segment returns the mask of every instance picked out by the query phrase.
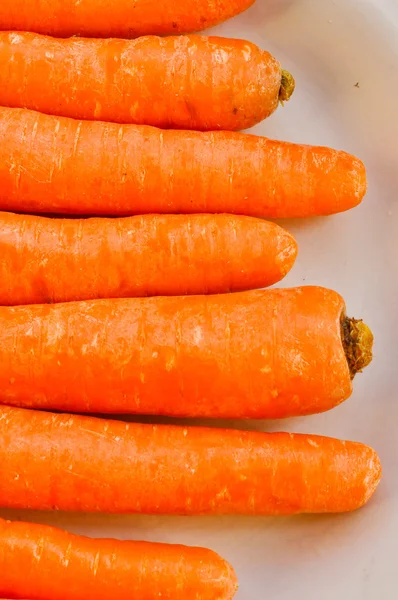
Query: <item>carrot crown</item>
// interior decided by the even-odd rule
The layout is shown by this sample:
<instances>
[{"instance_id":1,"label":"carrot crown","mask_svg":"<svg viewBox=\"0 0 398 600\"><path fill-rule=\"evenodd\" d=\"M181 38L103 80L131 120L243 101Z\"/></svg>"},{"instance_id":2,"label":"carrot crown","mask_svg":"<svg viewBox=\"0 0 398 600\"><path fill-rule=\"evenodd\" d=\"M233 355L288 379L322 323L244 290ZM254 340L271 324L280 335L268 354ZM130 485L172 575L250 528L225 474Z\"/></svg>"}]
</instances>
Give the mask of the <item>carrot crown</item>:
<instances>
[{"instance_id":1,"label":"carrot crown","mask_svg":"<svg viewBox=\"0 0 398 600\"><path fill-rule=\"evenodd\" d=\"M348 364L350 369L351 377L354 378L357 373L362 371L365 367L369 365L373 357L372 353L374 337L369 327L361 320L352 319L345 316L342 319L342 336L343 344Z\"/></svg>"},{"instance_id":2,"label":"carrot crown","mask_svg":"<svg viewBox=\"0 0 398 600\"><path fill-rule=\"evenodd\" d=\"M279 100L282 105L289 100L294 92L295 88L295 80L293 76L286 70L282 70L281 85L279 93Z\"/></svg>"}]
</instances>

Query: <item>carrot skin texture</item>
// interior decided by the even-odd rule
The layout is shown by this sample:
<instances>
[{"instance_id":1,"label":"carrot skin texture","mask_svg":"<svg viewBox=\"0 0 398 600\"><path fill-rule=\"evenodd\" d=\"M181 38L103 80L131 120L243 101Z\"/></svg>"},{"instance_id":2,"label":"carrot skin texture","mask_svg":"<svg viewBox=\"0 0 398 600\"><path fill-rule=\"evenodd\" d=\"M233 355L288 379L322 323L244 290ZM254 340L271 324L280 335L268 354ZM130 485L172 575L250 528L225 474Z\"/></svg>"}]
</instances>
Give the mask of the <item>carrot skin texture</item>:
<instances>
[{"instance_id":1,"label":"carrot skin texture","mask_svg":"<svg viewBox=\"0 0 398 600\"><path fill-rule=\"evenodd\" d=\"M282 80L282 71L279 62L267 52L244 40L199 36L143 37L136 40L71 38L57 39L30 33L2 32L0 36L0 64L3 65L0 78L0 105L38 110L44 113L75 118L151 125L166 128L209 130L236 130L249 128L267 117L278 107Z\"/></svg>"},{"instance_id":2,"label":"carrot skin texture","mask_svg":"<svg viewBox=\"0 0 398 600\"><path fill-rule=\"evenodd\" d=\"M360 203L365 194L367 185L365 167L359 159L346 153L328 148L293 144L236 132L164 131L146 126L122 125L111 123L80 121L37 113L33 111L0 107L0 209L21 212L121 216L146 213L231 213L274 218L318 216L348 210Z\"/></svg>"},{"instance_id":3,"label":"carrot skin texture","mask_svg":"<svg viewBox=\"0 0 398 600\"><path fill-rule=\"evenodd\" d=\"M341 317L345 310L344 301L336 292L319 287L289 288L211 296L163 297L139 299L101 300L74 303L0 308L0 402L11 405L73 412L150 414L176 416L220 418L279 418L327 411L349 397L352 391L352 381L341 335Z\"/></svg>"},{"instance_id":4,"label":"carrot skin texture","mask_svg":"<svg viewBox=\"0 0 398 600\"><path fill-rule=\"evenodd\" d=\"M208 0L181 0L172 3L168 0L137 0L133 3L129 0L93 0L77 3L73 0L34 0L32 5L32 0L3 0L0 4L0 29L7 30L30 31L60 37L69 37L75 35L103 38L115 37L130 38L151 34L160 35L195 32L218 24L242 12L251 6L255 0L234 0L209 2Z\"/></svg>"},{"instance_id":5,"label":"carrot skin texture","mask_svg":"<svg viewBox=\"0 0 398 600\"><path fill-rule=\"evenodd\" d=\"M293 237L277 225L259 219L226 215L147 215L122 219L50 219L41 217L0 213L0 305L16 305L107 298L194 294L221 293L269 286L283 278L293 265L297 254L297 245Z\"/></svg>"},{"instance_id":6,"label":"carrot skin texture","mask_svg":"<svg viewBox=\"0 0 398 600\"><path fill-rule=\"evenodd\" d=\"M377 487L381 474L380 462L375 451L361 444L317 436L283 433L269 433L195 427L188 428L165 425L149 425L102 420L91 417L52 414L0 406L0 452L3 459L0 483L0 505L4 507L113 513L132 513L178 515L238 514L245 515L286 515L300 513L344 512L357 509L367 502Z\"/></svg>"},{"instance_id":7,"label":"carrot skin texture","mask_svg":"<svg viewBox=\"0 0 398 600\"><path fill-rule=\"evenodd\" d=\"M206 549L174 545L104 539L94 539L70 534L59 529L41 525L6 521L0 518L0 593L15 598L30 597L36 600L108 600L115 597L115 589L119 600L154 600L160 597L170 600L185 600L190 597L202 600L231 600L237 588L236 577L231 566L214 552ZM24 576L20 576L22 564Z\"/></svg>"}]
</instances>

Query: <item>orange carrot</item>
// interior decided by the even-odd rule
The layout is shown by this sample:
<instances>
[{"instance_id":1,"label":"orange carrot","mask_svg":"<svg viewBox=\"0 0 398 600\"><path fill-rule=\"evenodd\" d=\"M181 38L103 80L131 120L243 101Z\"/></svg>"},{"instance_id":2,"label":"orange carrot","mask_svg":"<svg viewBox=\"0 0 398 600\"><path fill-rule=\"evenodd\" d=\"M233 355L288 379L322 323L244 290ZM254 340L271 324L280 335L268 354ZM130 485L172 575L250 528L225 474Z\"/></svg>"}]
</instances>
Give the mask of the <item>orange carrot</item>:
<instances>
[{"instance_id":1,"label":"orange carrot","mask_svg":"<svg viewBox=\"0 0 398 600\"><path fill-rule=\"evenodd\" d=\"M268 53L248 41L204 36L144 37L132 41L116 39L55 39L30 33L0 32L0 105L35 109L44 113L76 118L153 125L166 128L213 130L217 129L236 130L250 127L267 117L277 108L279 101L289 100L294 88L294 81L290 74L282 70L279 62Z\"/></svg>"},{"instance_id":2,"label":"orange carrot","mask_svg":"<svg viewBox=\"0 0 398 600\"><path fill-rule=\"evenodd\" d=\"M268 286L283 278L293 265L297 252L297 246L292 236L275 224L252 218L227 215L147 215L122 219L102 219L68 220L0 213L0 305L11 305L56 302L101 298L189 294L219 293Z\"/></svg>"},{"instance_id":3,"label":"orange carrot","mask_svg":"<svg viewBox=\"0 0 398 600\"><path fill-rule=\"evenodd\" d=\"M0 455L1 459L0 503L2 507L113 513L133 513L177 515L237 514L248 515L283 515L299 513L345 512L357 509L367 502L377 487L381 474L380 461L375 451L361 444L317 436L283 433L266 433L196 427L188 428L165 425L149 425L119 422L88 417L46 413L0 406Z\"/></svg>"},{"instance_id":4,"label":"orange carrot","mask_svg":"<svg viewBox=\"0 0 398 600\"><path fill-rule=\"evenodd\" d=\"M215 553L206 549L175 545L125 541L110 539L93 539L68 533L52 527L40 525L7 521L0 519L0 593L13 598L31 597L37 600L85 600L93 598L97 600L157 600L161 598L168 600L231 600L237 589L236 577L232 567Z\"/></svg>"},{"instance_id":5,"label":"orange carrot","mask_svg":"<svg viewBox=\"0 0 398 600\"><path fill-rule=\"evenodd\" d=\"M73 412L128 413L221 418L275 418L315 413L331 409L351 395L354 374L370 362L373 337L366 325L345 316L344 300L335 292L317 286L292 289L277 289L213 296L161 297L145 299L99 300L63 304L14 307L0 307L0 402L17 406L60 409Z\"/></svg>"},{"instance_id":6,"label":"orange carrot","mask_svg":"<svg viewBox=\"0 0 398 600\"><path fill-rule=\"evenodd\" d=\"M0 0L0 29L9 30L29 31L63 37L78 35L89 37L123 37L127 38L150 34L163 35L198 31L222 22L247 9L255 0L214 0L210 2L206 0L158 0L87 0L83 2L74 0L12 0Z\"/></svg>"},{"instance_id":7,"label":"orange carrot","mask_svg":"<svg viewBox=\"0 0 398 600\"><path fill-rule=\"evenodd\" d=\"M111 123L78 121L46 115L22 109L0 108L0 210L90 215L126 215L146 213L175 213L222 212L273 217L303 217L328 214L350 209L360 203L366 191L366 173L363 163L351 155L327 148L292 144L235 132L220 132L164 131L146 126L120 125Z\"/></svg>"}]
</instances>

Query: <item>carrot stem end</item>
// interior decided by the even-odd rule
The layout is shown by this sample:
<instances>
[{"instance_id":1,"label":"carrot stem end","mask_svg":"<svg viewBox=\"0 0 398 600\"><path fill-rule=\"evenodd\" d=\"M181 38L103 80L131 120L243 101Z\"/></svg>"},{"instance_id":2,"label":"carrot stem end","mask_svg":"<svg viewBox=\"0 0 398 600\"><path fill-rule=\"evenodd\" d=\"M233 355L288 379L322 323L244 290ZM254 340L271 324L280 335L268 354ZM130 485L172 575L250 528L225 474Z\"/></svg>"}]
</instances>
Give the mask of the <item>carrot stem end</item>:
<instances>
[{"instance_id":1,"label":"carrot stem end","mask_svg":"<svg viewBox=\"0 0 398 600\"><path fill-rule=\"evenodd\" d=\"M281 85L279 93L279 100L282 105L289 100L294 92L295 88L295 80L293 76L286 70L282 70Z\"/></svg>"},{"instance_id":2,"label":"carrot stem end","mask_svg":"<svg viewBox=\"0 0 398 600\"><path fill-rule=\"evenodd\" d=\"M365 367L369 365L373 357L372 353L374 337L369 327L363 321L350 318L344 316L341 323L342 331L342 338L343 344L352 379L357 373L362 371Z\"/></svg>"}]
</instances>

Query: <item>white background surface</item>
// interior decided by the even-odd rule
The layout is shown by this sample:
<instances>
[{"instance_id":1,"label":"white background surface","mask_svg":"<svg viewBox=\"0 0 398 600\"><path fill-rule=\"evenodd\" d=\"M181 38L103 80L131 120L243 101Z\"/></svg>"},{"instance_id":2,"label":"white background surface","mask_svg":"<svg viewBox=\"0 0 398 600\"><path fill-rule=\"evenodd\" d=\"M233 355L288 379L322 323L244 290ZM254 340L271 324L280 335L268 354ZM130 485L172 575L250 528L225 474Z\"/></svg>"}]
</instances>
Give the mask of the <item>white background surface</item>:
<instances>
[{"instance_id":1,"label":"white background surface","mask_svg":"<svg viewBox=\"0 0 398 600\"><path fill-rule=\"evenodd\" d=\"M324 415L273 423L248 423L246 427L270 430L285 430L323 434L364 442L375 447L382 459L385 474L376 496L365 509L349 515L274 519L120 517L6 512L6 516L56 524L74 532L103 537L107 536L202 545L216 550L233 564L240 580L239 600L389 600L397 597L398 516L398 132L398 0L257 0L257 4L245 14L214 30L226 36L247 38L272 52L297 78L297 91L290 103L252 132L286 140L334 146L357 154L368 165L369 193L360 207L345 215L284 224L297 236L300 252L296 266L283 285L317 284L334 288L345 297L349 315L364 319L373 329L376 341L374 363L356 379L354 396L342 406ZM242 423L227 423L242 428Z\"/></svg>"}]
</instances>

